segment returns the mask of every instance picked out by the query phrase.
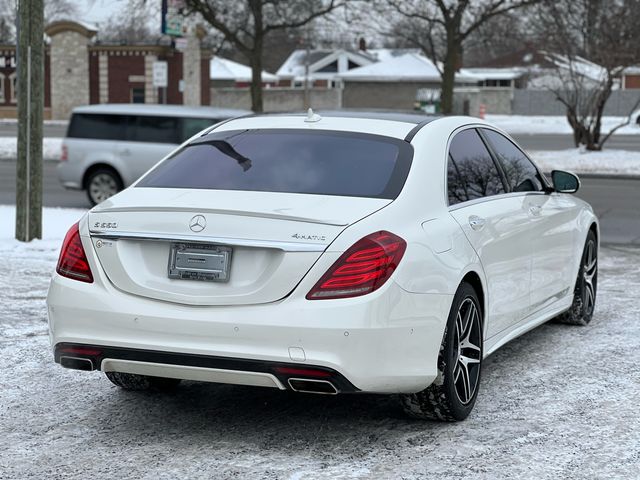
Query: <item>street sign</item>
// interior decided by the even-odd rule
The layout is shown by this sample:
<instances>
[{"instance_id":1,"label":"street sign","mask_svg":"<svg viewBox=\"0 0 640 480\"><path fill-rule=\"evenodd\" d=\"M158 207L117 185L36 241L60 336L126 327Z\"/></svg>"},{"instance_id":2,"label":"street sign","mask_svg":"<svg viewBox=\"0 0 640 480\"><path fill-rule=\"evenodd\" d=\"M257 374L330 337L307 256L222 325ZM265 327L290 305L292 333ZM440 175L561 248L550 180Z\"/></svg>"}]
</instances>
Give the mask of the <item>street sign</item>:
<instances>
[{"instance_id":1,"label":"street sign","mask_svg":"<svg viewBox=\"0 0 640 480\"><path fill-rule=\"evenodd\" d=\"M159 87L166 88L168 85L168 65L166 61L157 61L153 63L153 87Z\"/></svg>"},{"instance_id":2,"label":"street sign","mask_svg":"<svg viewBox=\"0 0 640 480\"><path fill-rule=\"evenodd\" d=\"M179 37L183 35L184 31L184 17L182 14L185 4L184 0L162 0L162 15L161 32L166 35Z\"/></svg>"},{"instance_id":3,"label":"street sign","mask_svg":"<svg viewBox=\"0 0 640 480\"><path fill-rule=\"evenodd\" d=\"M188 45L188 42L186 38L176 38L174 42L175 48L175 49L179 51L185 51Z\"/></svg>"}]
</instances>

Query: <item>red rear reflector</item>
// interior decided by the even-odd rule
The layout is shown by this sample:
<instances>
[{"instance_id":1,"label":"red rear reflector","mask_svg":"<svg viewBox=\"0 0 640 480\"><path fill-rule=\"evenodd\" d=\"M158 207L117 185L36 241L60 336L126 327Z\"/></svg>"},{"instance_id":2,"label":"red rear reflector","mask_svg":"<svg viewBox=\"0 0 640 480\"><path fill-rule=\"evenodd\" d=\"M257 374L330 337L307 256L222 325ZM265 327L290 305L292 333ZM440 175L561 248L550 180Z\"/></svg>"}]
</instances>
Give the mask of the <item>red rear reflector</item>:
<instances>
[{"instance_id":1,"label":"red rear reflector","mask_svg":"<svg viewBox=\"0 0 640 480\"><path fill-rule=\"evenodd\" d=\"M61 150L60 161L63 162L68 160L68 150L66 145L62 145Z\"/></svg>"},{"instance_id":2,"label":"red rear reflector","mask_svg":"<svg viewBox=\"0 0 640 480\"><path fill-rule=\"evenodd\" d=\"M321 370L310 369L289 367L276 367L275 369L277 373L278 373L290 376L313 377L319 377L323 378L330 377L331 373Z\"/></svg>"},{"instance_id":3,"label":"red rear reflector","mask_svg":"<svg viewBox=\"0 0 640 480\"><path fill-rule=\"evenodd\" d=\"M79 226L77 222L70 228L65 237L56 269L57 273L65 277L88 283L93 283L93 278L79 234Z\"/></svg>"},{"instance_id":4,"label":"red rear reflector","mask_svg":"<svg viewBox=\"0 0 640 480\"><path fill-rule=\"evenodd\" d=\"M74 347L65 347L60 349L60 353L75 354L85 355L92 356L97 356L103 353L101 350L89 347L83 347L78 346Z\"/></svg>"},{"instance_id":5,"label":"red rear reflector","mask_svg":"<svg viewBox=\"0 0 640 480\"><path fill-rule=\"evenodd\" d=\"M340 257L322 277L306 296L308 300L346 298L364 295L375 291L385 283L397 267L406 249L406 242L398 236L386 231L381 231L369 235L359 240Z\"/></svg>"}]
</instances>

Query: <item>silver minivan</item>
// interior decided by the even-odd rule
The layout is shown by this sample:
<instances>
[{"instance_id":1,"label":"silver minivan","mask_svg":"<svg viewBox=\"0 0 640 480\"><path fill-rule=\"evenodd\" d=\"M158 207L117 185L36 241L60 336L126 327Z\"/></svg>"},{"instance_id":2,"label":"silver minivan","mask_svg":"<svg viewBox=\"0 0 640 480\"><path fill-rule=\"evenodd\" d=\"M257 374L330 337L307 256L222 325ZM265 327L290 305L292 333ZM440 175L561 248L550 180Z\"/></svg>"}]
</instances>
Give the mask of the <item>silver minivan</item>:
<instances>
[{"instance_id":1,"label":"silver minivan","mask_svg":"<svg viewBox=\"0 0 640 480\"><path fill-rule=\"evenodd\" d=\"M252 113L244 110L219 109L208 107L189 107L174 105L104 104L78 107L73 110L65 139L62 144L61 158L57 169L59 178L64 188L86 190L90 202L94 205L103 201L132 183L178 145L205 128L221 121Z\"/></svg>"}]
</instances>

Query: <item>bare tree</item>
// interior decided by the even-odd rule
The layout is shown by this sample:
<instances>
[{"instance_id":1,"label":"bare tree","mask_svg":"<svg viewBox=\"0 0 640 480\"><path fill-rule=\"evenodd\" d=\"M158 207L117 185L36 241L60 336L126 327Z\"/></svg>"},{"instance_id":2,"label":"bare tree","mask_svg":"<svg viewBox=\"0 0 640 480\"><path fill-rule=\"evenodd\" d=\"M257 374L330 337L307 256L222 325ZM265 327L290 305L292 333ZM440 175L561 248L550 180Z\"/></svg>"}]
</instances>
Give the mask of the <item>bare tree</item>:
<instances>
[{"instance_id":1,"label":"bare tree","mask_svg":"<svg viewBox=\"0 0 640 480\"><path fill-rule=\"evenodd\" d=\"M346 0L238 0L231 2L227 0L185 0L187 7L187 14L200 14L204 20L223 35L226 41L239 51L248 62L252 70L251 92L252 109L257 112L263 111L262 87L261 77L266 39L276 31L298 28L344 5Z\"/></svg>"},{"instance_id":2,"label":"bare tree","mask_svg":"<svg viewBox=\"0 0 640 480\"><path fill-rule=\"evenodd\" d=\"M409 43L422 50L427 57L431 59L438 69L442 78L441 93L441 108L444 113L451 113L452 108L455 74L462 64L463 46L468 37L492 18L520 8L535 4L542 0L378 0L382 10L390 8L399 20L394 22L393 35L403 38Z\"/></svg>"},{"instance_id":3,"label":"bare tree","mask_svg":"<svg viewBox=\"0 0 640 480\"><path fill-rule=\"evenodd\" d=\"M147 44L157 42L161 36L159 29L153 30L148 18L157 17L159 24L160 14L160 7L159 3L150 2L147 0L128 0L119 10L116 14L110 17L101 27L98 36L99 42L108 42L125 44L129 45L134 44Z\"/></svg>"},{"instance_id":4,"label":"bare tree","mask_svg":"<svg viewBox=\"0 0 640 480\"><path fill-rule=\"evenodd\" d=\"M605 106L626 67L636 64L640 61L640 43L637 36L637 29L640 22L640 0L547 0L538 8L534 24L555 66L553 70L556 84L547 86L566 108L566 117L574 132L575 146L584 145L589 150L601 150L604 144L613 133L631 121L631 115L640 105L640 96L630 105L626 119L607 133L602 135L602 118Z\"/></svg>"},{"instance_id":5,"label":"bare tree","mask_svg":"<svg viewBox=\"0 0 640 480\"><path fill-rule=\"evenodd\" d=\"M16 19L18 0L0 0L0 43L14 43L16 40ZM77 6L70 0L46 0L44 7L44 12L45 24L57 20L74 18L77 13Z\"/></svg>"}]
</instances>

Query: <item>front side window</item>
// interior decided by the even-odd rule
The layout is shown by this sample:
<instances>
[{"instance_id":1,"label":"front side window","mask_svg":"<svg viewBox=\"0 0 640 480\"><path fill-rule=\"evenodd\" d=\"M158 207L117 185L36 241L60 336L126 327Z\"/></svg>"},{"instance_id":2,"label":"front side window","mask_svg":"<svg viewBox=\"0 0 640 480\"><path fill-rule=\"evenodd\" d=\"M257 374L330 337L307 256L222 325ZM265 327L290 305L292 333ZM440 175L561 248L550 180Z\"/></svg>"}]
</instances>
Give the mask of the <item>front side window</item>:
<instances>
[{"instance_id":1,"label":"front side window","mask_svg":"<svg viewBox=\"0 0 640 480\"><path fill-rule=\"evenodd\" d=\"M521 150L507 138L501 134L492 130L486 129L482 129L483 133L488 139L495 153L503 167L511 191L517 192L538 191L544 190L544 183L537 169Z\"/></svg>"},{"instance_id":2,"label":"front side window","mask_svg":"<svg viewBox=\"0 0 640 480\"><path fill-rule=\"evenodd\" d=\"M412 160L413 150L410 144L401 140L383 136L345 132L267 129L213 132L194 141L160 164L138 183L137 187L183 188L315 194L394 199L400 192L406 180Z\"/></svg>"},{"instance_id":3,"label":"front side window","mask_svg":"<svg viewBox=\"0 0 640 480\"><path fill-rule=\"evenodd\" d=\"M450 205L485 197L505 193L505 189L501 177L493 160L482 140L475 129L468 129L456 134L450 144L448 161L447 178L448 199Z\"/></svg>"}]
</instances>

